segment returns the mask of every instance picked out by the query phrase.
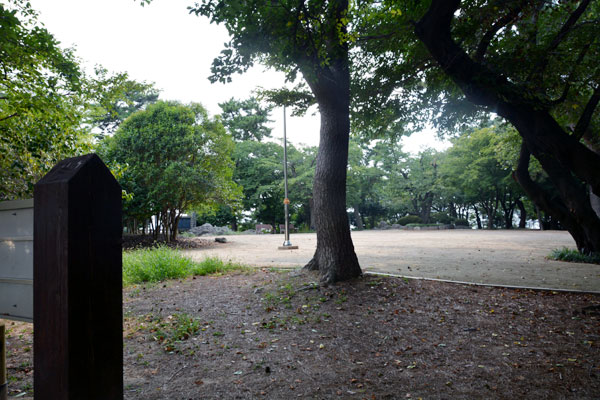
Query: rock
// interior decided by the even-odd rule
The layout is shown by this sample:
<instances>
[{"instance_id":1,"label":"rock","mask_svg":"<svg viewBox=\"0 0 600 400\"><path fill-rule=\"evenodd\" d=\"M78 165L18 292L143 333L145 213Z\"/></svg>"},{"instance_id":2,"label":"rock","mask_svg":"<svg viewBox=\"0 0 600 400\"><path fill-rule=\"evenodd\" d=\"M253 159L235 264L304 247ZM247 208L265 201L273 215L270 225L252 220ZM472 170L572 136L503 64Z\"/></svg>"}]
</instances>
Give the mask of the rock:
<instances>
[{"instance_id":1,"label":"rock","mask_svg":"<svg viewBox=\"0 0 600 400\"><path fill-rule=\"evenodd\" d=\"M391 229L402 229L402 226L399 224L392 224Z\"/></svg>"},{"instance_id":2,"label":"rock","mask_svg":"<svg viewBox=\"0 0 600 400\"><path fill-rule=\"evenodd\" d=\"M205 224L191 228L188 232L189 232L197 236L212 235L229 235L234 233L229 227L214 227L209 223L205 223Z\"/></svg>"},{"instance_id":3,"label":"rock","mask_svg":"<svg viewBox=\"0 0 600 400\"><path fill-rule=\"evenodd\" d=\"M254 229L249 229L247 230L242 232L242 234L247 235L251 235L256 234L256 230Z\"/></svg>"},{"instance_id":4,"label":"rock","mask_svg":"<svg viewBox=\"0 0 600 400\"><path fill-rule=\"evenodd\" d=\"M216 239L215 237L215 242L222 243L227 243L227 239L224 237L217 237Z\"/></svg>"},{"instance_id":5,"label":"rock","mask_svg":"<svg viewBox=\"0 0 600 400\"><path fill-rule=\"evenodd\" d=\"M390 227L386 221L383 221L379 222L379 223L377 227L379 229L390 229Z\"/></svg>"},{"instance_id":6,"label":"rock","mask_svg":"<svg viewBox=\"0 0 600 400\"><path fill-rule=\"evenodd\" d=\"M192 233L197 236L210 235L215 233L215 229L211 224L207 223L203 224L204 225L194 227L189 230L190 233Z\"/></svg>"}]
</instances>

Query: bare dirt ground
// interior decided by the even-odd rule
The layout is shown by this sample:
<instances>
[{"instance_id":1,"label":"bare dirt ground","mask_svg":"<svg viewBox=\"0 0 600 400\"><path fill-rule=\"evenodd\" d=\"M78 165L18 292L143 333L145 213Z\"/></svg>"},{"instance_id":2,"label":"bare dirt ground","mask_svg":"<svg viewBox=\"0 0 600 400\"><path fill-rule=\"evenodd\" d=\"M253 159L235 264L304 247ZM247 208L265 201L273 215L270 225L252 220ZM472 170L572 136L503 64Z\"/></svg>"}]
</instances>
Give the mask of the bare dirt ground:
<instances>
[{"instance_id":1,"label":"bare dirt ground","mask_svg":"<svg viewBox=\"0 0 600 400\"><path fill-rule=\"evenodd\" d=\"M307 272L278 272L258 268L255 272L183 280L128 288L124 293L125 329L124 333L125 399L398 399L402 398L445 399L465 398L480 399L596 399L600 397L600 295L483 287L431 281L371 276L327 288L317 286L318 276ZM32 375L31 325L9 322L8 363L10 396L31 395Z\"/></svg>"},{"instance_id":2,"label":"bare dirt ground","mask_svg":"<svg viewBox=\"0 0 600 400\"><path fill-rule=\"evenodd\" d=\"M239 399L253 398L378 399L418 398L429 399L480 398L507 399L600 399L600 294L500 288L372 275L324 289L314 273L257 268L256 271L130 287L124 290L124 374L126 399ZM505 277L511 283L547 278L545 274L556 275L556 282L571 286L598 281L598 266L555 262L544 258L553 247L572 246L571 238L560 232L483 232L459 231L393 232L385 231L354 234L355 246L363 267L413 276L433 274L432 278L473 277ZM214 255L256 265L303 265L314 252L314 235L292 235L292 242L301 249L278 251L282 235L258 236L229 236L229 243L215 244L203 239L201 249L188 250L195 257ZM11 397L31 398L33 383L32 325L1 320L7 325L9 392Z\"/></svg>"},{"instance_id":3,"label":"bare dirt ground","mask_svg":"<svg viewBox=\"0 0 600 400\"><path fill-rule=\"evenodd\" d=\"M575 248L575 243L569 234L564 231L504 230L487 231L483 230L455 230L413 231L386 230L352 232L355 249L363 270L419 278L425 278L508 286L575 290L600 292L600 266L592 264L568 263L545 259L553 249L565 247ZM316 248L316 234L291 234L291 244L300 246L298 250L276 250L283 243L283 235L268 235L243 235L227 236L227 244L185 252L193 258L201 259L207 256L214 256L256 266L277 267L297 267L305 265L311 258Z\"/></svg>"}]
</instances>

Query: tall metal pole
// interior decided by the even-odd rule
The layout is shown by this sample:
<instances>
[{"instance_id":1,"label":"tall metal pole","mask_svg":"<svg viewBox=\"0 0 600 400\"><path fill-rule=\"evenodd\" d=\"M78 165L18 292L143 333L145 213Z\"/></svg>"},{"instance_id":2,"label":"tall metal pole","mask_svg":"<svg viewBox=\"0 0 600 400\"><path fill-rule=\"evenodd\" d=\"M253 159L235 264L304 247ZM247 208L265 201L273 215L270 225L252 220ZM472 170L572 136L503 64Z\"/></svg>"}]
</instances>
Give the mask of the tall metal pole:
<instances>
[{"instance_id":1,"label":"tall metal pole","mask_svg":"<svg viewBox=\"0 0 600 400\"><path fill-rule=\"evenodd\" d=\"M283 107L284 115L283 143L284 151L284 196L285 194L284 203L285 225L285 239L283 245L278 247L278 249L283 250L287 250L298 249L298 246L293 246L290 241L289 236L289 206L290 202L288 196L287 173L287 148L286 125L286 106Z\"/></svg>"},{"instance_id":2,"label":"tall metal pole","mask_svg":"<svg viewBox=\"0 0 600 400\"><path fill-rule=\"evenodd\" d=\"M286 126L286 108L284 104L283 109L283 125L284 159L284 197L285 195L284 202L285 226L285 238L283 246L291 246L289 235L289 204L290 202L288 196L287 168L287 149Z\"/></svg>"}]
</instances>

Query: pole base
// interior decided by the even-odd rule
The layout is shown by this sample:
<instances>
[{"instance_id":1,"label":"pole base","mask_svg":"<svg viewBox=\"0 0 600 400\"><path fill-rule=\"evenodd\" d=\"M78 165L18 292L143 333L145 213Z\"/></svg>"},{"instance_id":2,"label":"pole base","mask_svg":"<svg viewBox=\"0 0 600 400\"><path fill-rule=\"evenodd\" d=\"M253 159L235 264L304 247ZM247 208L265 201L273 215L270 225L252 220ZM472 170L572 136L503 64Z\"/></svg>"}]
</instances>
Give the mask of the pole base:
<instances>
[{"instance_id":1,"label":"pole base","mask_svg":"<svg viewBox=\"0 0 600 400\"><path fill-rule=\"evenodd\" d=\"M280 246L279 245L278 250L291 250L300 248L298 246L290 245L283 245L285 246Z\"/></svg>"}]
</instances>

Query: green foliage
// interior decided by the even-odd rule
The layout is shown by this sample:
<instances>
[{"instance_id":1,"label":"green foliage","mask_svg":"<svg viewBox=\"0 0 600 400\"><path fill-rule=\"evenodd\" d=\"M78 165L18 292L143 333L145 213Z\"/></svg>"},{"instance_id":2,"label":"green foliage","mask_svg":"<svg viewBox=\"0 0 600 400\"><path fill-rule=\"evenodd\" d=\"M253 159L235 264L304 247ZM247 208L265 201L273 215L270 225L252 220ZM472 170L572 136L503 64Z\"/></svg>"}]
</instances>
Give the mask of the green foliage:
<instances>
[{"instance_id":1,"label":"green foliage","mask_svg":"<svg viewBox=\"0 0 600 400\"><path fill-rule=\"evenodd\" d=\"M108 162L127 166L120 183L130 193L134 194L133 200L125 206L125 215L129 218L136 218L141 222L145 221L152 215L157 215L169 240L176 238L178 220L182 211L197 207L215 207L222 202L235 206L240 194L238 188L233 181L233 163L231 159L233 143L218 120L210 119L204 108L198 104L185 105L175 102L160 101L132 115L123 122L113 137L105 138L101 151Z\"/></svg>"},{"instance_id":2,"label":"green foliage","mask_svg":"<svg viewBox=\"0 0 600 400\"><path fill-rule=\"evenodd\" d=\"M25 0L10 0L0 4L0 108L0 193L0 200L4 200L31 196L34 183L50 168L61 159L83 153L89 149L90 143L88 132L82 125L85 111L86 92L84 88L85 82L77 60L70 49L62 49L56 39L37 20L37 14Z\"/></svg>"},{"instance_id":3,"label":"green foliage","mask_svg":"<svg viewBox=\"0 0 600 400\"><path fill-rule=\"evenodd\" d=\"M597 2L591 2L573 25L566 24L581 2L575 1L541 3L534 1L504 2L482 2L469 0L460 2L459 10L452 21L452 35L454 40L474 60L492 68L521 93L524 101L538 109L550 109L561 126L576 125L597 82L597 61L600 55L600 45L597 40L600 8ZM355 14L355 30L358 34L362 52L354 57L353 79L355 99L355 123L361 130L374 136L388 135L393 136L404 130L418 130L433 121L437 128L452 134L489 117L487 110L470 102L452 80L448 77L414 34L414 21L421 19L430 6L430 2L409 2L401 0L378 2L364 2ZM597 112L592 123L594 132L598 132L599 117Z\"/></svg>"},{"instance_id":4,"label":"green foliage","mask_svg":"<svg viewBox=\"0 0 600 400\"><path fill-rule=\"evenodd\" d=\"M147 105L157 101L159 94L159 90L155 88L153 83L140 82L130 79L126 72L122 73L110 74L104 67L98 66L95 69L95 77L91 80L89 90L95 93L97 100L92 103L88 119L89 123L100 130L102 134L96 135L100 138L113 134L120 124L129 116L135 112L141 110Z\"/></svg>"},{"instance_id":5,"label":"green foliage","mask_svg":"<svg viewBox=\"0 0 600 400\"><path fill-rule=\"evenodd\" d=\"M442 212L437 212L439 213L432 213L431 216L431 221L434 223L449 224L453 223L453 218L451 217L446 213Z\"/></svg>"},{"instance_id":6,"label":"green foliage","mask_svg":"<svg viewBox=\"0 0 600 400\"><path fill-rule=\"evenodd\" d=\"M301 83L291 89L285 88L270 90L259 89L258 92L259 97L267 101L276 106L291 108L293 116L300 116L305 114L309 107L315 104L316 100L314 96L306 87L306 85Z\"/></svg>"},{"instance_id":7,"label":"green foliage","mask_svg":"<svg viewBox=\"0 0 600 400\"><path fill-rule=\"evenodd\" d=\"M230 262L224 262L216 258L208 258L199 263L183 256L179 250L172 249L165 246L161 246L154 248L142 249L131 251L127 251L123 253L123 280L125 285L148 282L158 282L173 279L179 279L194 275L200 276L225 273L231 271L244 269L243 265Z\"/></svg>"},{"instance_id":8,"label":"green foliage","mask_svg":"<svg viewBox=\"0 0 600 400\"><path fill-rule=\"evenodd\" d=\"M209 17L213 23L224 24L232 38L218 58L213 61L211 81L230 82L232 74L246 72L256 60L284 72L290 81L294 81L300 70L306 76L315 73L317 69L329 65L334 58L347 58L347 44L346 31L348 24L348 7L346 1L321 1L299 2L294 4L233 0L206 0L189 8L191 13Z\"/></svg>"},{"instance_id":9,"label":"green foliage","mask_svg":"<svg viewBox=\"0 0 600 400\"><path fill-rule=\"evenodd\" d=\"M171 249L165 246L156 247L156 248L127 251L123 253L123 280L125 285L147 282L157 282L172 279L184 278L190 275L196 264L190 259L182 256L178 250Z\"/></svg>"},{"instance_id":10,"label":"green foliage","mask_svg":"<svg viewBox=\"0 0 600 400\"><path fill-rule=\"evenodd\" d=\"M470 226L470 224L468 220L466 219L457 219L452 223L457 226Z\"/></svg>"},{"instance_id":11,"label":"green foliage","mask_svg":"<svg viewBox=\"0 0 600 400\"><path fill-rule=\"evenodd\" d=\"M244 270L248 268L240 264L231 262L232 261L225 262L215 257L209 257L199 263L195 263L192 269L192 273L197 276L201 276L226 273L231 271Z\"/></svg>"},{"instance_id":12,"label":"green foliage","mask_svg":"<svg viewBox=\"0 0 600 400\"><path fill-rule=\"evenodd\" d=\"M179 344L193 336L196 336L200 331L200 320L183 313L176 313L169 316L165 319L152 315L143 316L139 326L136 328L149 331L155 341L159 342L165 352L180 352Z\"/></svg>"},{"instance_id":13,"label":"green foliage","mask_svg":"<svg viewBox=\"0 0 600 400\"><path fill-rule=\"evenodd\" d=\"M441 168L441 173L443 185L449 193L474 206L482 209L485 213L487 220L488 228L496 227L496 213L502 210L507 213L506 218L511 222L516 200L520 199L523 195L521 190L512 178L513 167L516 162L517 153L513 148L518 145L512 140L515 131L504 126L493 125L467 131L453 141L453 146L448 149L446 159Z\"/></svg>"},{"instance_id":14,"label":"green foliage","mask_svg":"<svg viewBox=\"0 0 600 400\"><path fill-rule=\"evenodd\" d=\"M258 222L273 224L284 223L283 206L284 191L283 182L283 146L270 142L262 143L250 140L236 143L234 153L235 166L234 180L243 190L243 208L252 212L252 219ZM314 164L316 156L316 148L297 149L292 145L288 143L288 182L289 194L291 202L290 209L292 220L297 226L309 220L308 212L310 199L312 195L312 181L314 174Z\"/></svg>"},{"instance_id":15,"label":"green foliage","mask_svg":"<svg viewBox=\"0 0 600 400\"><path fill-rule=\"evenodd\" d=\"M272 107L262 107L256 97L251 97L245 100L236 100L232 98L226 102L218 104L222 110L221 116L224 125L235 141L242 141L251 140L261 141L266 137L270 137L272 130L265 125L272 121L268 119Z\"/></svg>"},{"instance_id":16,"label":"green foliage","mask_svg":"<svg viewBox=\"0 0 600 400\"><path fill-rule=\"evenodd\" d=\"M549 258L554 260L570 262L600 264L600 255L594 254L588 255L584 254L574 249L570 249L565 247L560 249L554 249L548 257Z\"/></svg>"},{"instance_id":17,"label":"green foliage","mask_svg":"<svg viewBox=\"0 0 600 400\"><path fill-rule=\"evenodd\" d=\"M422 223L422 219L418 216L414 215L408 215L398 219L397 223L403 226L405 226L411 224L420 224Z\"/></svg>"}]
</instances>

